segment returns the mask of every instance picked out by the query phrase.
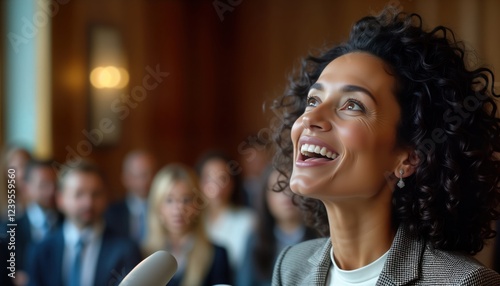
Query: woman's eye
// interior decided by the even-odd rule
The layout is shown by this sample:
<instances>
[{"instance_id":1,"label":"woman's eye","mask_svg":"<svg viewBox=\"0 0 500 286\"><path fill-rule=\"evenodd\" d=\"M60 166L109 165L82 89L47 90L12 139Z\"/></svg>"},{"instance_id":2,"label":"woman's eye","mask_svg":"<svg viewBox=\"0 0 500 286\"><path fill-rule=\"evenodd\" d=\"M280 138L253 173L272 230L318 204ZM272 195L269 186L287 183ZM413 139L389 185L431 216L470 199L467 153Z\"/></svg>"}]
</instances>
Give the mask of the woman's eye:
<instances>
[{"instance_id":1,"label":"woman's eye","mask_svg":"<svg viewBox=\"0 0 500 286\"><path fill-rule=\"evenodd\" d=\"M352 111L363 111L365 110L363 105L359 102L356 100L354 100L350 99L352 100L348 100L342 109Z\"/></svg>"},{"instance_id":2,"label":"woman's eye","mask_svg":"<svg viewBox=\"0 0 500 286\"><path fill-rule=\"evenodd\" d=\"M319 101L314 97L308 97L307 99L306 106L309 107L314 107L318 105L319 103Z\"/></svg>"}]
</instances>

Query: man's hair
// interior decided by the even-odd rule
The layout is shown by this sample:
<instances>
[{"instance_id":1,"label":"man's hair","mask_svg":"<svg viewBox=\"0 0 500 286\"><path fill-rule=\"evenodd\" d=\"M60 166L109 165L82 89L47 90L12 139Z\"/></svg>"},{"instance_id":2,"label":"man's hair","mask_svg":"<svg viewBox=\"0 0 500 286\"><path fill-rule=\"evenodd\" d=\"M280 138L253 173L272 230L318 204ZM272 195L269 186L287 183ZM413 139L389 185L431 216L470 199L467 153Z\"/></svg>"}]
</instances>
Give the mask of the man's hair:
<instances>
[{"instance_id":1,"label":"man's hair","mask_svg":"<svg viewBox=\"0 0 500 286\"><path fill-rule=\"evenodd\" d=\"M105 186L107 182L105 175L97 165L91 162L87 161L82 161L81 163L75 166L69 167L61 171L61 173L59 177L59 189L62 190L66 179L70 174L77 173L93 174L99 177Z\"/></svg>"},{"instance_id":2,"label":"man's hair","mask_svg":"<svg viewBox=\"0 0 500 286\"><path fill-rule=\"evenodd\" d=\"M30 159L27 164L25 169L24 178L23 178L25 182L29 182L31 180L32 176L34 170L40 168L49 168L53 171L55 172L53 169L52 165L53 161L51 160L46 160Z\"/></svg>"}]
</instances>

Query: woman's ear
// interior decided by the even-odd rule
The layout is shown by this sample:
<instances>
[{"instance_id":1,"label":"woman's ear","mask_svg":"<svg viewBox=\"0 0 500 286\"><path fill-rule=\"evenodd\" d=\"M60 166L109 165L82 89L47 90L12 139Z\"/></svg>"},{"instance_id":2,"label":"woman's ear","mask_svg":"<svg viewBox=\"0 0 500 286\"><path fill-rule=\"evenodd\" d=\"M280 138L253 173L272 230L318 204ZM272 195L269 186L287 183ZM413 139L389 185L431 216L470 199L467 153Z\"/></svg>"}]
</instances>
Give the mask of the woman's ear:
<instances>
[{"instance_id":1,"label":"woman's ear","mask_svg":"<svg viewBox=\"0 0 500 286\"><path fill-rule=\"evenodd\" d=\"M415 151L412 149L405 149L401 154L399 158L398 159L398 163L396 168L394 171L394 175L398 178L405 178L411 176L415 171L419 163L419 158Z\"/></svg>"}]
</instances>

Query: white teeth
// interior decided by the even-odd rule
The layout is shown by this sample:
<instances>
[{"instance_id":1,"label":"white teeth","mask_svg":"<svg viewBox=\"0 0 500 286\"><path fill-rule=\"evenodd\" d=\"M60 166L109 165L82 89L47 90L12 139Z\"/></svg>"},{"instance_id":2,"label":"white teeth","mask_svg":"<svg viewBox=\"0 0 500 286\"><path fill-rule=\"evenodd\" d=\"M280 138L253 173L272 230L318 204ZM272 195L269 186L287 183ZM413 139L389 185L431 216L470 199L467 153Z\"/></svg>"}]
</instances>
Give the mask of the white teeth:
<instances>
[{"instance_id":1,"label":"white teeth","mask_svg":"<svg viewBox=\"0 0 500 286\"><path fill-rule=\"evenodd\" d=\"M324 146L323 149L322 147L320 153L323 157L324 156L327 154L327 150Z\"/></svg>"},{"instance_id":2,"label":"white teeth","mask_svg":"<svg viewBox=\"0 0 500 286\"><path fill-rule=\"evenodd\" d=\"M304 155L308 156L309 155L305 153L314 153L319 154L323 156L325 156L331 159L336 159L338 156L338 154L334 153L333 152L326 149L326 147L317 146L312 144L303 144L300 149L301 153Z\"/></svg>"},{"instance_id":3,"label":"white teeth","mask_svg":"<svg viewBox=\"0 0 500 286\"><path fill-rule=\"evenodd\" d=\"M309 145L307 151L310 152L314 152L315 146L316 145L311 145L313 144Z\"/></svg>"}]
</instances>

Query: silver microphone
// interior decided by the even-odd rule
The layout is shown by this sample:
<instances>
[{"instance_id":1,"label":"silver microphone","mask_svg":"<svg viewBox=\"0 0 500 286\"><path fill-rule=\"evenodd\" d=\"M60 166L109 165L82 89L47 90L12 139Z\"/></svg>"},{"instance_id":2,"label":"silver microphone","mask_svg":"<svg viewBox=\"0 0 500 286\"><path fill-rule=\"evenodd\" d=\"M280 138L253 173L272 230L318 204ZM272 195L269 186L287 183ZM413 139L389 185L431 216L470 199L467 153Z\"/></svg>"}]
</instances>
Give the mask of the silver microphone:
<instances>
[{"instance_id":1,"label":"silver microphone","mask_svg":"<svg viewBox=\"0 0 500 286\"><path fill-rule=\"evenodd\" d=\"M122 281L118 286L135 286L140 285L157 286L165 286L174 275L177 269L177 262L173 256L166 251L160 250L152 254L135 266L131 271Z\"/></svg>"}]
</instances>

